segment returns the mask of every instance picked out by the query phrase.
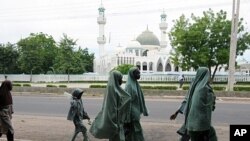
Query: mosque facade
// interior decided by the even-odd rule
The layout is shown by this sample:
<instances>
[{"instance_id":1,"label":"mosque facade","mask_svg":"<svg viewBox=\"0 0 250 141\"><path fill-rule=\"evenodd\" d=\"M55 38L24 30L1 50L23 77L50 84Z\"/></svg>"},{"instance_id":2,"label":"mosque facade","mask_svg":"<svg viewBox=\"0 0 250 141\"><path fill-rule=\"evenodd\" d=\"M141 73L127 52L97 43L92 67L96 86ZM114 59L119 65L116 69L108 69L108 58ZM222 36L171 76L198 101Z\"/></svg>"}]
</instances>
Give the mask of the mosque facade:
<instances>
[{"instance_id":1,"label":"mosque facade","mask_svg":"<svg viewBox=\"0 0 250 141\"><path fill-rule=\"evenodd\" d=\"M94 71L99 74L106 74L115 67L124 64L130 64L139 67L142 73L158 73L173 72L177 72L181 69L170 62L170 56L171 48L167 46L167 33L166 31L168 26L166 22L166 15L164 12L160 15L159 24L159 29L161 32L160 41L154 33L147 28L139 35L134 39L129 42L126 47L117 46L113 53L107 52L105 49L106 39L104 29L106 22L105 12L105 8L101 5L98 9L99 15L97 19L97 23L99 24L99 37L97 37L97 42L99 45L99 56L96 56L94 63Z\"/></svg>"}]
</instances>

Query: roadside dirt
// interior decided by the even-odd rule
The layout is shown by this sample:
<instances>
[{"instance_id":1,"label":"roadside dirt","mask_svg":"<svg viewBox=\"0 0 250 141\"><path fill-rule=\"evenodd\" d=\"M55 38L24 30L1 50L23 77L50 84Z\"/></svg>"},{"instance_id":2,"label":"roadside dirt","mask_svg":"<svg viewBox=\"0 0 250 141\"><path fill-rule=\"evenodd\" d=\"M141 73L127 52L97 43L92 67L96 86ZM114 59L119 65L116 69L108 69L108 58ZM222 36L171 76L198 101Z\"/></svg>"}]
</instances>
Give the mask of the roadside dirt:
<instances>
[{"instance_id":1,"label":"roadside dirt","mask_svg":"<svg viewBox=\"0 0 250 141\"><path fill-rule=\"evenodd\" d=\"M67 120L63 117L54 117L42 116L22 115L13 115L13 123L15 131L15 135L16 141L31 141L29 140L36 141L68 141L71 139L74 129L73 123ZM141 122L144 131L145 141L178 141L178 137L179 137L176 133L176 131L181 125L174 122L155 123L149 122ZM229 141L229 126L215 126L215 127L219 141ZM90 140L93 141L108 141L106 140L96 139L89 133ZM76 141L80 141L83 140L81 134L78 134ZM3 135L0 139L0 141L4 141L6 137ZM89 126L85 120L84 122L89 130Z\"/></svg>"}]
</instances>

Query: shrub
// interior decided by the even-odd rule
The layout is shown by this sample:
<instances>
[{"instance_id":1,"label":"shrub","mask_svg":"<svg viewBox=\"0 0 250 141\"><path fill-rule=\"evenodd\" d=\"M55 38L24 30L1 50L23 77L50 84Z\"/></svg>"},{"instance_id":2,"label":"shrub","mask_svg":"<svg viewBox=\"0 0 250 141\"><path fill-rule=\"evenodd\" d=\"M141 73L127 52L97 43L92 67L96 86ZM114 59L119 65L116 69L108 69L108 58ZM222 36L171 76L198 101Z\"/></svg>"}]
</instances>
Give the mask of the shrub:
<instances>
[{"instance_id":1,"label":"shrub","mask_svg":"<svg viewBox=\"0 0 250 141\"><path fill-rule=\"evenodd\" d=\"M250 87L245 86L247 87L242 87L236 86L235 88L234 86L234 91L250 91Z\"/></svg>"},{"instance_id":2,"label":"shrub","mask_svg":"<svg viewBox=\"0 0 250 141\"><path fill-rule=\"evenodd\" d=\"M21 87L21 84L17 83L13 83L12 86Z\"/></svg>"},{"instance_id":3,"label":"shrub","mask_svg":"<svg viewBox=\"0 0 250 141\"><path fill-rule=\"evenodd\" d=\"M106 88L106 85L91 85L88 87L93 88Z\"/></svg>"},{"instance_id":4,"label":"shrub","mask_svg":"<svg viewBox=\"0 0 250 141\"><path fill-rule=\"evenodd\" d=\"M23 84L23 87L31 87L31 84Z\"/></svg>"},{"instance_id":5,"label":"shrub","mask_svg":"<svg viewBox=\"0 0 250 141\"><path fill-rule=\"evenodd\" d=\"M55 85L48 84L48 85L45 86L47 87L58 87Z\"/></svg>"},{"instance_id":6,"label":"shrub","mask_svg":"<svg viewBox=\"0 0 250 141\"><path fill-rule=\"evenodd\" d=\"M142 89L152 89L154 87L152 86L141 86Z\"/></svg>"},{"instance_id":7,"label":"shrub","mask_svg":"<svg viewBox=\"0 0 250 141\"><path fill-rule=\"evenodd\" d=\"M215 86L214 85L213 90L221 91L225 91L226 89L226 87L220 86Z\"/></svg>"},{"instance_id":8,"label":"shrub","mask_svg":"<svg viewBox=\"0 0 250 141\"><path fill-rule=\"evenodd\" d=\"M60 88L67 88L67 85L59 85Z\"/></svg>"},{"instance_id":9,"label":"shrub","mask_svg":"<svg viewBox=\"0 0 250 141\"><path fill-rule=\"evenodd\" d=\"M155 89L168 90L175 90L178 88L175 86L141 86L142 89Z\"/></svg>"},{"instance_id":10,"label":"shrub","mask_svg":"<svg viewBox=\"0 0 250 141\"><path fill-rule=\"evenodd\" d=\"M189 86L183 86L182 89L184 90L188 90L189 88Z\"/></svg>"},{"instance_id":11,"label":"shrub","mask_svg":"<svg viewBox=\"0 0 250 141\"><path fill-rule=\"evenodd\" d=\"M176 90L178 88L175 86L154 86L153 90L154 89L159 89L172 90Z\"/></svg>"}]
</instances>

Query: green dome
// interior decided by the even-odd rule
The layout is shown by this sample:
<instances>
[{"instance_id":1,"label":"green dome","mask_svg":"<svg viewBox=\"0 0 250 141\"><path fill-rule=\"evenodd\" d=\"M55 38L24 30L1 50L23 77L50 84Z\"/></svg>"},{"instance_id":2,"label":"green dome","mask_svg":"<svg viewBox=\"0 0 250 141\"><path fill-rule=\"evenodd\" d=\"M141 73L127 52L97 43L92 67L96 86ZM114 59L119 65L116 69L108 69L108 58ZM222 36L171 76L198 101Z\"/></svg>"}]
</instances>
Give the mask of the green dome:
<instances>
[{"instance_id":1,"label":"green dome","mask_svg":"<svg viewBox=\"0 0 250 141\"><path fill-rule=\"evenodd\" d=\"M153 45L160 46L160 44L159 39L152 33L154 32L152 32L147 29L148 30L146 30L139 35L136 39L141 45Z\"/></svg>"}]
</instances>

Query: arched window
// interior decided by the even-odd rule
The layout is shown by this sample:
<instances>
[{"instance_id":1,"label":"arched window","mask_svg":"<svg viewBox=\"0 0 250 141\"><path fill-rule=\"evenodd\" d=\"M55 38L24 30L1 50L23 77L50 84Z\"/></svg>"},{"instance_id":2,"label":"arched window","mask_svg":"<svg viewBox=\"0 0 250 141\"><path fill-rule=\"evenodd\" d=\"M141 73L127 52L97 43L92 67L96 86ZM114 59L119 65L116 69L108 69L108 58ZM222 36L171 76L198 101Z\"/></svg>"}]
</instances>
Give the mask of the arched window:
<instances>
[{"instance_id":1,"label":"arched window","mask_svg":"<svg viewBox=\"0 0 250 141\"><path fill-rule=\"evenodd\" d=\"M147 54L148 50L144 50L146 51L143 51L142 56L147 56Z\"/></svg>"},{"instance_id":2,"label":"arched window","mask_svg":"<svg viewBox=\"0 0 250 141\"><path fill-rule=\"evenodd\" d=\"M179 72L179 68L180 67L176 66L174 71L177 72Z\"/></svg>"},{"instance_id":3,"label":"arched window","mask_svg":"<svg viewBox=\"0 0 250 141\"><path fill-rule=\"evenodd\" d=\"M153 63L151 61L149 64L149 71L153 71Z\"/></svg>"},{"instance_id":4,"label":"arched window","mask_svg":"<svg viewBox=\"0 0 250 141\"><path fill-rule=\"evenodd\" d=\"M157 70L158 72L162 72L163 71L163 67L162 62L160 57L157 63Z\"/></svg>"},{"instance_id":5,"label":"arched window","mask_svg":"<svg viewBox=\"0 0 250 141\"><path fill-rule=\"evenodd\" d=\"M141 70L141 64L138 60L138 62L136 62L136 66L140 69L138 70Z\"/></svg>"},{"instance_id":6,"label":"arched window","mask_svg":"<svg viewBox=\"0 0 250 141\"><path fill-rule=\"evenodd\" d=\"M143 65L142 69L144 70L142 71L146 71L147 69L147 63L146 62L143 62L142 66Z\"/></svg>"},{"instance_id":7,"label":"arched window","mask_svg":"<svg viewBox=\"0 0 250 141\"><path fill-rule=\"evenodd\" d=\"M168 71L171 71L171 65L168 63L167 62L165 69L166 73Z\"/></svg>"}]
</instances>

